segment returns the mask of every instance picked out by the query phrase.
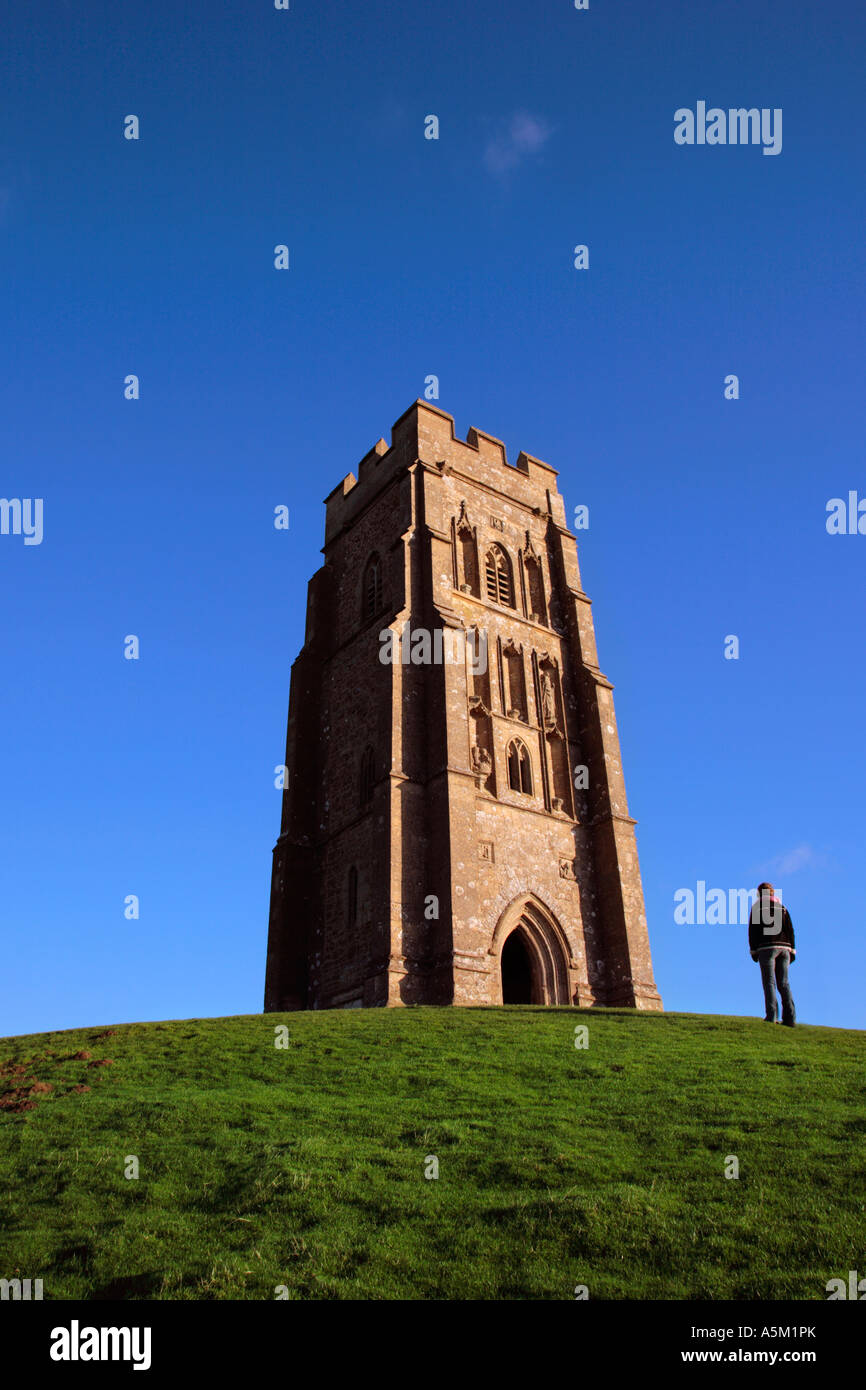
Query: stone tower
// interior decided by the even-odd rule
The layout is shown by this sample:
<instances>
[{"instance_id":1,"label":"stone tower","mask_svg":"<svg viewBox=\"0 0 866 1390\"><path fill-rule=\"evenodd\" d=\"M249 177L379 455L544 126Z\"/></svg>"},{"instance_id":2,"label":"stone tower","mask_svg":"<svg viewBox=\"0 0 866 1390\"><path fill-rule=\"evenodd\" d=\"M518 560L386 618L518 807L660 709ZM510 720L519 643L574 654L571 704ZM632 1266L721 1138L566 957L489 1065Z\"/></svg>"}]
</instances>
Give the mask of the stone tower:
<instances>
[{"instance_id":1,"label":"stone tower","mask_svg":"<svg viewBox=\"0 0 866 1390\"><path fill-rule=\"evenodd\" d=\"M265 995L265 1011L422 1003L470 1005L521 1002L662 1008L653 975L634 829L627 807L611 684L599 670L589 598L582 590L576 550L552 467L522 452L512 467L500 441L471 428L465 443L455 437L453 417L418 400L363 459L326 499L325 561L309 583L305 643L292 668L281 832L274 850Z\"/></svg>"}]
</instances>

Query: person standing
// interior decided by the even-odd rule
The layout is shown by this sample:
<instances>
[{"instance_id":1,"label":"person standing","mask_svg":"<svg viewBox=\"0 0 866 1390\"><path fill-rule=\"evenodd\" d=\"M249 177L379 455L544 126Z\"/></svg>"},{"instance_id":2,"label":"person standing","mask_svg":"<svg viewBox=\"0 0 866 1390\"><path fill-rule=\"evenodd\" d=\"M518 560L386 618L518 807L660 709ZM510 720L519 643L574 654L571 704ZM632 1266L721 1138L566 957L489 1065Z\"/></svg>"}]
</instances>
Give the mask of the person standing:
<instances>
[{"instance_id":1,"label":"person standing","mask_svg":"<svg viewBox=\"0 0 866 1390\"><path fill-rule=\"evenodd\" d=\"M782 1002L782 1024L793 1027L796 1022L795 1008L788 978L789 965L796 957L795 939L793 925L789 912L776 895L772 884L765 882L759 885L749 920L749 946L752 958L760 964L765 1001L765 1021L776 1023L778 1017L777 988Z\"/></svg>"}]
</instances>

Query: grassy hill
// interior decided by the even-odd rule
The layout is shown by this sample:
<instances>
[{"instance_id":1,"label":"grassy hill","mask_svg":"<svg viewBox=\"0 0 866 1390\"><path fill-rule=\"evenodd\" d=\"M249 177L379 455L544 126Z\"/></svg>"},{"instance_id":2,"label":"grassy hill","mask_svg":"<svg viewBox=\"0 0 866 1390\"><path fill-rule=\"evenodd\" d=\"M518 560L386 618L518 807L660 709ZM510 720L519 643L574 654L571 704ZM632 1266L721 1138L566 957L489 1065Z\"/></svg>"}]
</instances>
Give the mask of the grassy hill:
<instances>
[{"instance_id":1,"label":"grassy hill","mask_svg":"<svg viewBox=\"0 0 866 1390\"><path fill-rule=\"evenodd\" d=\"M262 1299L284 1284L292 1298L573 1298L576 1284L586 1284L590 1298L826 1298L826 1280L866 1266L866 1034L818 1027L785 1028L739 1018L514 1007L493 1009L358 1010L137 1024L0 1040L0 1277L43 1278L45 1298ZM740 1178L724 1178L726 1156L738 1155ZM588 1049L574 1048L576 1025L589 1027ZM428 1155L439 1159L439 1179L425 1179ZM288 1047L275 1048L275 1026L288 1027ZM125 1178L129 1154L139 1159L139 1178Z\"/></svg>"}]
</instances>

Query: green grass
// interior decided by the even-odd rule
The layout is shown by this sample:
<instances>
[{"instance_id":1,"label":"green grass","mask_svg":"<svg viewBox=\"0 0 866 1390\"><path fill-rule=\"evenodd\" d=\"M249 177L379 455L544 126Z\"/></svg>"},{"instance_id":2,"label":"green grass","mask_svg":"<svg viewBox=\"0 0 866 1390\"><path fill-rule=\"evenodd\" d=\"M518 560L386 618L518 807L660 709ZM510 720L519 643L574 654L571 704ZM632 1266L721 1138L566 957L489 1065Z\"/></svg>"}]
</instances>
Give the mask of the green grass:
<instances>
[{"instance_id":1,"label":"green grass","mask_svg":"<svg viewBox=\"0 0 866 1390\"><path fill-rule=\"evenodd\" d=\"M45 1298L263 1299L285 1284L291 1298L570 1299L583 1283L592 1299L825 1299L827 1279L866 1268L866 1091L864 1033L815 1027L782 1028L747 1019L514 1007L483 1009L352 1010L129 1025L1 1040L0 1113L0 1277L43 1278ZM573 1046L577 1024L589 1025L589 1049ZM725 1158L738 1155L740 1178L725 1179ZM123 1176L127 1154L140 1160L138 1180ZM439 1179L424 1179L426 1156L439 1158ZM273 1046L277 1024L289 1027L288 1049ZM53 1089L30 1093L35 1080Z\"/></svg>"}]
</instances>

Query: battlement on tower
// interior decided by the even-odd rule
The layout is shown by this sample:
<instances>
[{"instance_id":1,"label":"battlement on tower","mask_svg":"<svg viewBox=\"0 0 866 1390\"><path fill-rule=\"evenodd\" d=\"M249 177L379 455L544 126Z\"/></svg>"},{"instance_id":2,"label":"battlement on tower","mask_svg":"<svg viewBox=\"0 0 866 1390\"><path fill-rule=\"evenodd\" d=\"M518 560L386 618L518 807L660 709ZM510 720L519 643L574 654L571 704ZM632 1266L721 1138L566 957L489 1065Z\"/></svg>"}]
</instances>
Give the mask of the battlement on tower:
<instances>
[{"instance_id":1,"label":"battlement on tower","mask_svg":"<svg viewBox=\"0 0 866 1390\"><path fill-rule=\"evenodd\" d=\"M431 467L465 474L469 479L498 490L531 508L549 512L558 524L565 526L564 504L557 488L557 470L524 451L520 452L514 465L509 464L505 443L485 432L470 426L465 442L456 436L453 416L422 400L416 400L392 426L390 447L382 437L361 460L356 475L349 472L325 499L326 511L325 545L347 526L395 475L418 461Z\"/></svg>"}]
</instances>

